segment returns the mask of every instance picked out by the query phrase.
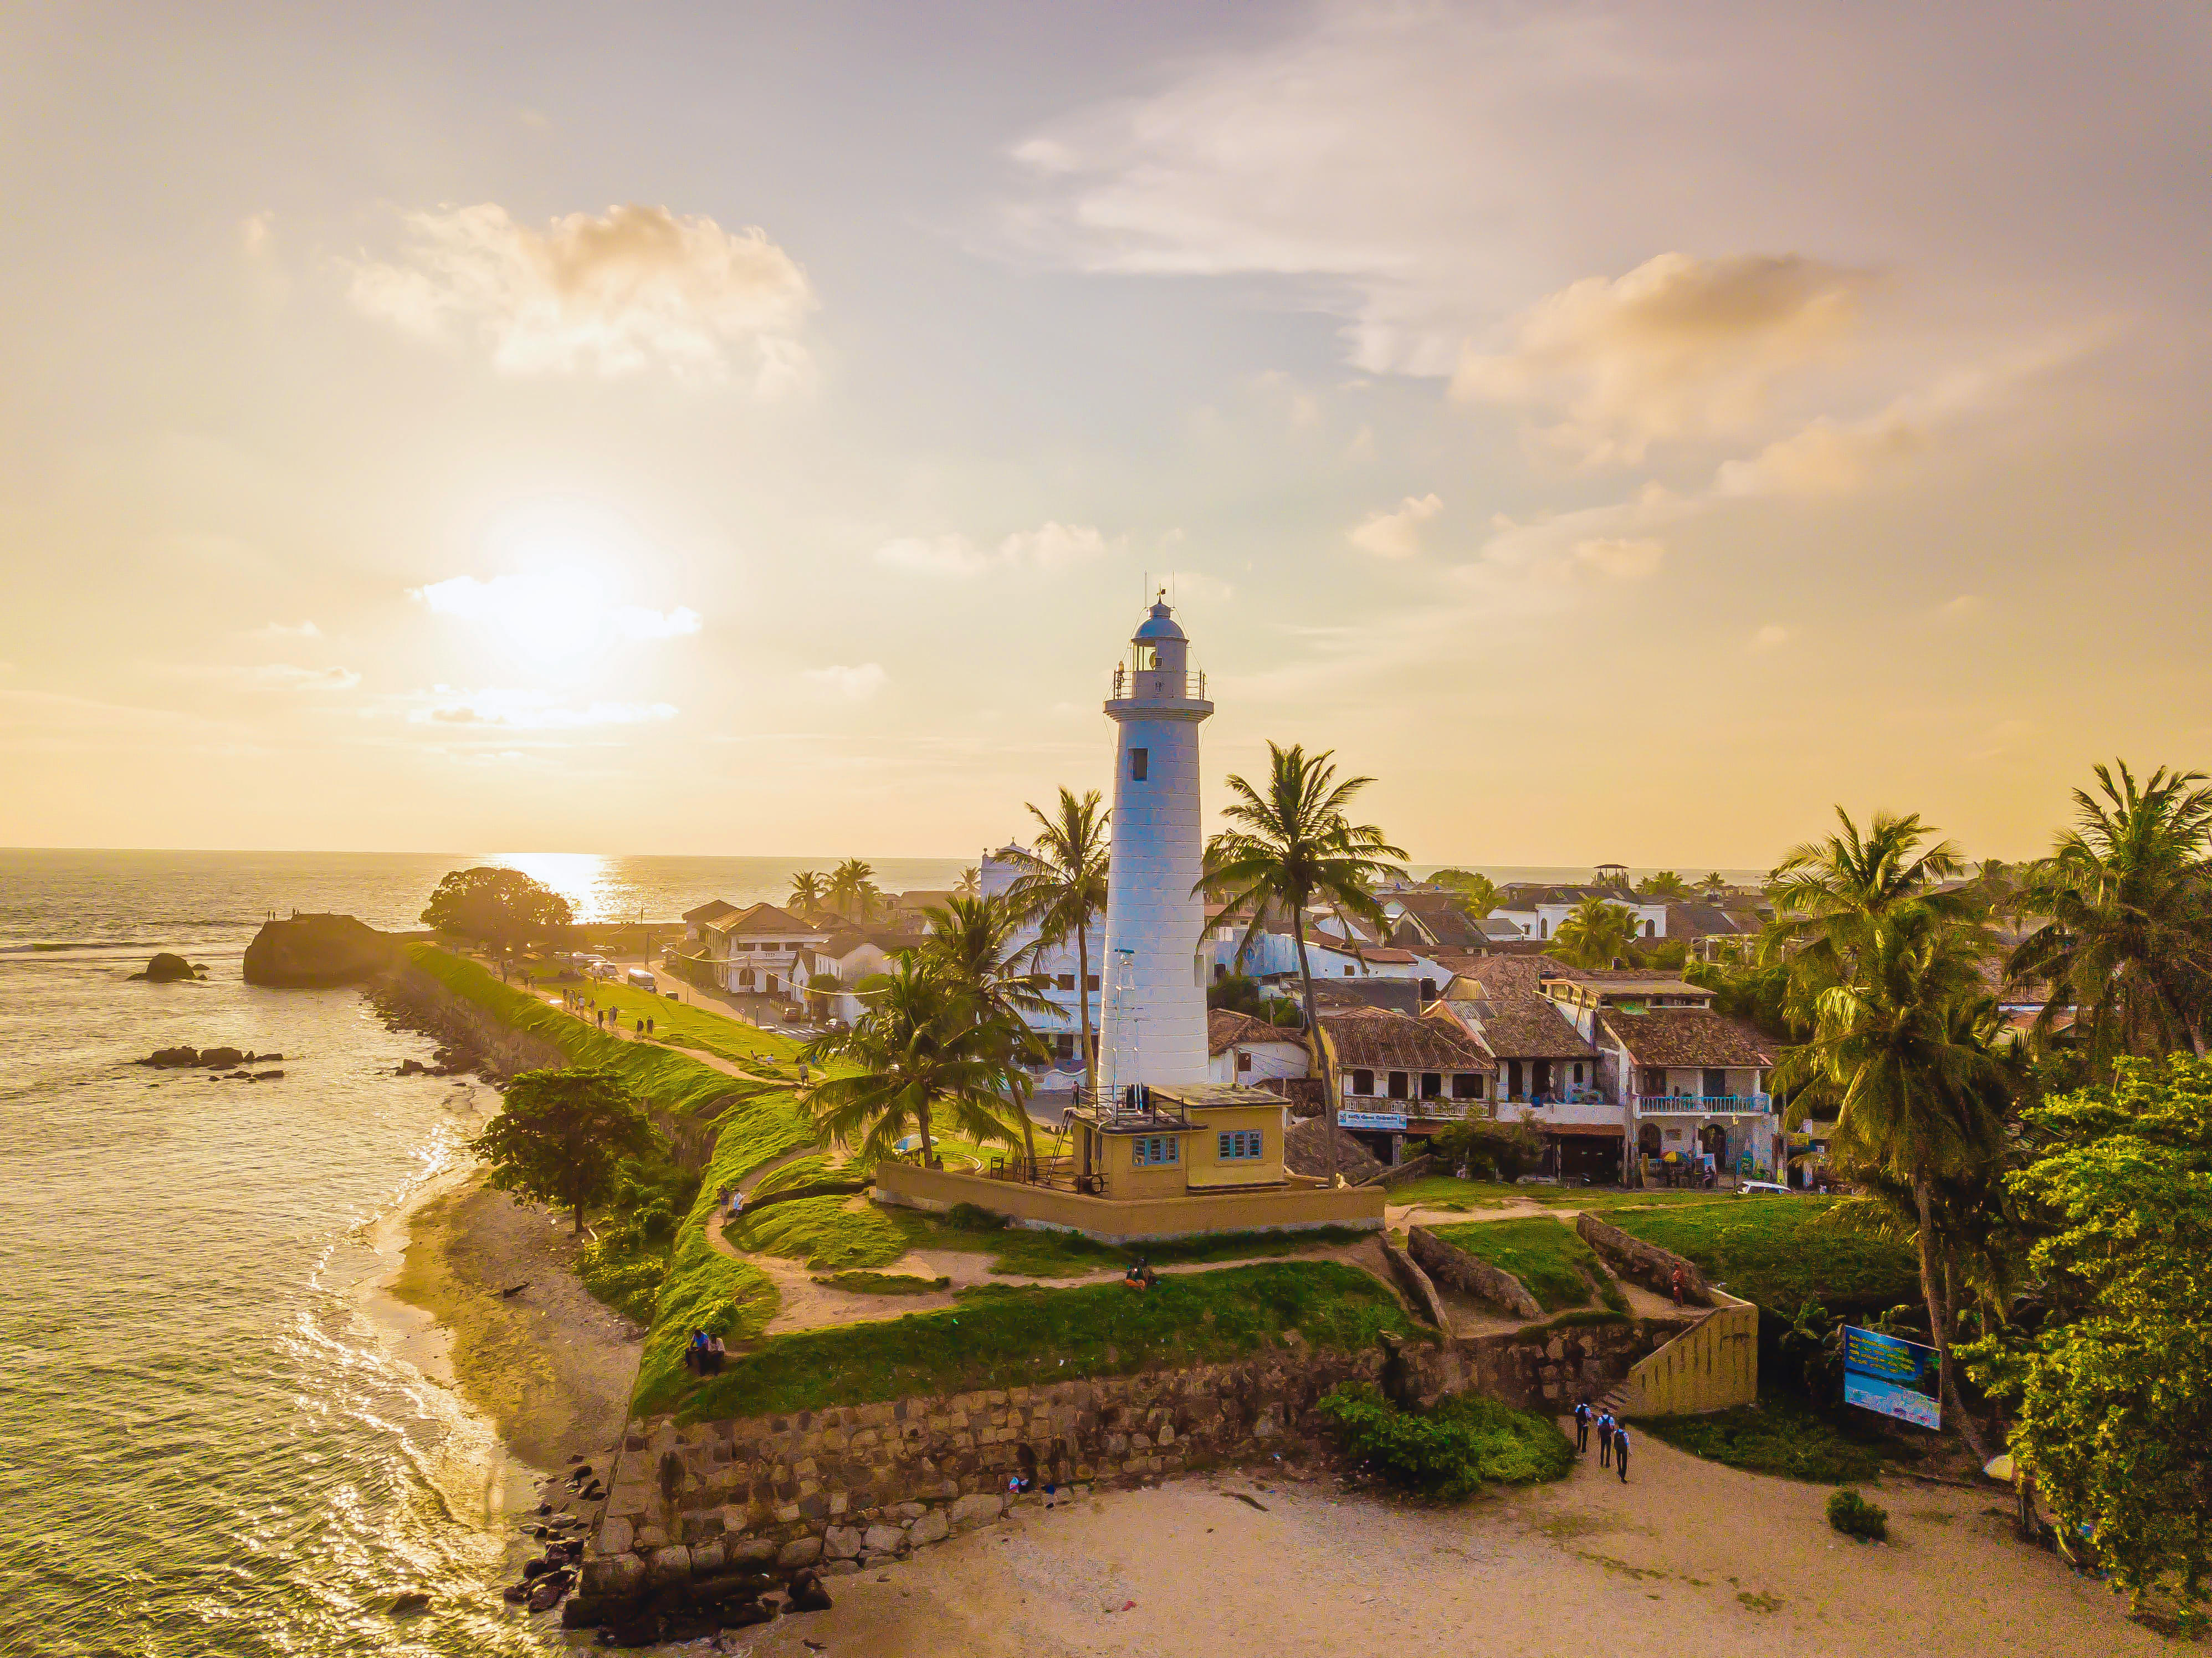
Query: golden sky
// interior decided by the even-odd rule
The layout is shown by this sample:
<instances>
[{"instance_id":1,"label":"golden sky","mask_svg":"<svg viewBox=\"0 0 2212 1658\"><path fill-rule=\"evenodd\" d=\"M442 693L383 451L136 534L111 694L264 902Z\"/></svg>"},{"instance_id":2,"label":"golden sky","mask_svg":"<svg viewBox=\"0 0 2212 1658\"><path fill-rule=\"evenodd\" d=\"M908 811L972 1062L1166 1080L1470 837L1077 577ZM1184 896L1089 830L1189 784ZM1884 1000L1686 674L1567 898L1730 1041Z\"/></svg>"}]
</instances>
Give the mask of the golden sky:
<instances>
[{"instance_id":1,"label":"golden sky","mask_svg":"<svg viewBox=\"0 0 2212 1658\"><path fill-rule=\"evenodd\" d=\"M1056 786L1106 786L1112 737L1098 707L1150 583L1167 583L1213 684L1208 784L1297 740L1376 776L1370 814L1420 861L1763 867L1844 805L1920 811L1983 855L2039 851L2095 759L2212 767L2206 627L2212 246L2212 15L2201 5L1197 5L1093 2L1049 6L13 7L0 22L0 844L392 849L487 844L644 853L964 855L1007 837Z\"/></svg>"}]
</instances>

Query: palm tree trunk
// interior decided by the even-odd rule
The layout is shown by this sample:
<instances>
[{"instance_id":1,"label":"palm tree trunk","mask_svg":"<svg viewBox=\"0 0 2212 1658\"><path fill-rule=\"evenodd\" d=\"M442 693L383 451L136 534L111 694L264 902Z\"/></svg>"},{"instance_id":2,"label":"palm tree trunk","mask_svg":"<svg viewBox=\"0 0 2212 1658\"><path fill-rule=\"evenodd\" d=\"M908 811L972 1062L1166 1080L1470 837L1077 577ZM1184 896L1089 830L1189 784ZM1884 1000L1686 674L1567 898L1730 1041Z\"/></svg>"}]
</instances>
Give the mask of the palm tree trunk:
<instances>
[{"instance_id":1,"label":"palm tree trunk","mask_svg":"<svg viewBox=\"0 0 2212 1658\"><path fill-rule=\"evenodd\" d=\"M1944 1291L1939 1286L1932 1198L1929 1181L1924 1169L1916 1169L1911 1181L1918 1218L1917 1239L1920 1275L1933 1336L1939 1353L1939 1390L1959 1432L1980 1462L1986 1463L1990 1456L1977 1427L1960 1399L1957 1389L1951 1343L1951 1315Z\"/></svg>"},{"instance_id":2,"label":"palm tree trunk","mask_svg":"<svg viewBox=\"0 0 2212 1658\"><path fill-rule=\"evenodd\" d=\"M1079 1039L1081 1044L1086 1099L1096 1104L1096 1059L1093 1048L1089 1007L1089 976L1087 968L1087 918L1084 918L1075 928L1079 968L1077 984Z\"/></svg>"},{"instance_id":3,"label":"palm tree trunk","mask_svg":"<svg viewBox=\"0 0 2212 1658\"><path fill-rule=\"evenodd\" d=\"M922 1167L932 1167L935 1162L931 1123L931 1114L927 1104L925 1101L917 1110L917 1125L921 1141Z\"/></svg>"},{"instance_id":4,"label":"palm tree trunk","mask_svg":"<svg viewBox=\"0 0 2212 1658\"><path fill-rule=\"evenodd\" d=\"M1036 1163L1031 1118L1027 1108L1028 1091L1026 1086L1018 1084L1013 1091L1013 1099L1021 1130L1029 1179L1034 1181L1036 1175Z\"/></svg>"},{"instance_id":5,"label":"palm tree trunk","mask_svg":"<svg viewBox=\"0 0 2212 1658\"><path fill-rule=\"evenodd\" d=\"M1340 1174L1337 1093L1330 1074L1315 1011L1313 983L1303 924L1302 906L1292 905L1291 918L1303 987L1311 1068L1318 1072L1324 1084L1324 1114L1327 1138L1327 1170L1332 1187Z\"/></svg>"}]
</instances>

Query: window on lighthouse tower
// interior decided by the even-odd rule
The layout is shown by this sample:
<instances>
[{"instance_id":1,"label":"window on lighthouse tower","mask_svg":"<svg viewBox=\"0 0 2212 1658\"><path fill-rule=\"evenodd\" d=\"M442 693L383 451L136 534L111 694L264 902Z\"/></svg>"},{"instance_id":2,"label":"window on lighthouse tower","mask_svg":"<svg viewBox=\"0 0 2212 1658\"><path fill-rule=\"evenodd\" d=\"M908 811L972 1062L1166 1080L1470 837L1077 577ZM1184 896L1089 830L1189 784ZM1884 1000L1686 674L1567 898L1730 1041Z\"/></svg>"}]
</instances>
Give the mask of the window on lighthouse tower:
<instances>
[{"instance_id":1,"label":"window on lighthouse tower","mask_svg":"<svg viewBox=\"0 0 2212 1658\"><path fill-rule=\"evenodd\" d=\"M1147 748L1134 748L1130 750L1131 769L1131 780L1136 781L1146 781L1148 778L1149 751Z\"/></svg>"}]
</instances>

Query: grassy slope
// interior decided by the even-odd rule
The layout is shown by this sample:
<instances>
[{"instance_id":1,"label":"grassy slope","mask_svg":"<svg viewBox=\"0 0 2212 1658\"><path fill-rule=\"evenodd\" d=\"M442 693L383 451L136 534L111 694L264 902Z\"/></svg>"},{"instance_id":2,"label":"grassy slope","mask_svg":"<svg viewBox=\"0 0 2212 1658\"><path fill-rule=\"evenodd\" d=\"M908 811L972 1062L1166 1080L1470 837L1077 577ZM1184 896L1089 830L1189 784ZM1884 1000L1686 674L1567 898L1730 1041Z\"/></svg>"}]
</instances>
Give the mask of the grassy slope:
<instances>
[{"instance_id":1,"label":"grassy slope","mask_svg":"<svg viewBox=\"0 0 2212 1658\"><path fill-rule=\"evenodd\" d=\"M617 1072L659 1110L676 1115L711 1117L716 1123L715 1144L696 1201L679 1227L657 1296L639 1370L639 1390L684 1376L681 1356L690 1329L702 1326L732 1341L757 1337L776 1310L779 1298L772 1283L759 1268L714 1251L703 1230L719 1193L766 1161L812 1140L811 1124L791 1092L746 1084L663 1048L608 1037L529 993L504 984L480 965L420 943L408 949L413 963L454 993L478 1004L514 1028L543 1036L578 1065L603 1066Z\"/></svg>"},{"instance_id":2,"label":"grassy slope","mask_svg":"<svg viewBox=\"0 0 2212 1658\"><path fill-rule=\"evenodd\" d=\"M688 1421L1133 1372L1157 1364L1186 1365L1237 1358L1293 1329L1315 1346L1351 1351L1370 1345L1383 1331L1415 1333L1391 1291L1364 1272L1337 1262L1267 1264L1165 1279L1143 1294L1116 1283L1065 1290L1020 1290L969 1303L957 1309L777 1336L753 1352L732 1358L720 1376L697 1382L678 1369L639 1390L640 1410L678 1410Z\"/></svg>"},{"instance_id":3,"label":"grassy slope","mask_svg":"<svg viewBox=\"0 0 2212 1658\"><path fill-rule=\"evenodd\" d=\"M1547 1215L1503 1221L1471 1223L1434 1228L1437 1237L1512 1273L1522 1282L1547 1314L1587 1307L1593 1299L1593 1285L1607 1283L1593 1251L1569 1225Z\"/></svg>"},{"instance_id":4,"label":"grassy slope","mask_svg":"<svg viewBox=\"0 0 2212 1658\"><path fill-rule=\"evenodd\" d=\"M1534 1204L1543 1207L1605 1213L1621 1207L1662 1207L1713 1202L1717 1194L1704 1192L1644 1191L1624 1192L1604 1187L1522 1185L1461 1180L1449 1176L1430 1176L1389 1188L1388 1201L1393 1206L1417 1204L1431 1208L1491 1209L1517 1204Z\"/></svg>"},{"instance_id":5,"label":"grassy slope","mask_svg":"<svg viewBox=\"0 0 2212 1658\"><path fill-rule=\"evenodd\" d=\"M633 1027L639 1017L653 1018L657 1037L709 1053L766 1075L795 1074L795 1058L802 1044L788 1035L750 1024L710 1006L695 1005L607 981L571 982L565 985L549 983L546 988L556 994L561 988L574 990L594 999L602 1009L611 1006L623 1014L626 1025Z\"/></svg>"},{"instance_id":6,"label":"grassy slope","mask_svg":"<svg viewBox=\"0 0 2212 1658\"><path fill-rule=\"evenodd\" d=\"M1909 1247L1841 1230L1820 1223L1831 1201L1812 1197L1719 1198L1689 1206L1615 1210L1605 1218L1629 1233L1692 1260L1706 1276L1737 1295L1779 1313L1792 1314L1808 1297L1818 1297L1832 1309L1883 1308L1917 1299L1917 1266Z\"/></svg>"}]
</instances>

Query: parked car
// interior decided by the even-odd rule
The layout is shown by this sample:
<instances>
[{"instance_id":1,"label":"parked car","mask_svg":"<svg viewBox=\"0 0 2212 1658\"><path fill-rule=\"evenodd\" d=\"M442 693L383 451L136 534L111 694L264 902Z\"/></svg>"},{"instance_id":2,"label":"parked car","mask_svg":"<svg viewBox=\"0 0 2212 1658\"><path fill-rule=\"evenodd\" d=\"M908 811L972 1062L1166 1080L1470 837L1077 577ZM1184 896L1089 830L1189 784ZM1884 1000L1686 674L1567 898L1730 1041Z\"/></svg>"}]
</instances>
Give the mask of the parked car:
<instances>
[{"instance_id":1,"label":"parked car","mask_svg":"<svg viewBox=\"0 0 2212 1658\"><path fill-rule=\"evenodd\" d=\"M1770 1181L1750 1180L1741 1182L1737 1189L1738 1196L1761 1194L1790 1195L1790 1189L1784 1184Z\"/></svg>"},{"instance_id":2,"label":"parked car","mask_svg":"<svg viewBox=\"0 0 2212 1658\"><path fill-rule=\"evenodd\" d=\"M635 968L628 970L624 975L625 982L634 987L650 993L658 991L657 981L652 973L642 968Z\"/></svg>"}]
</instances>

